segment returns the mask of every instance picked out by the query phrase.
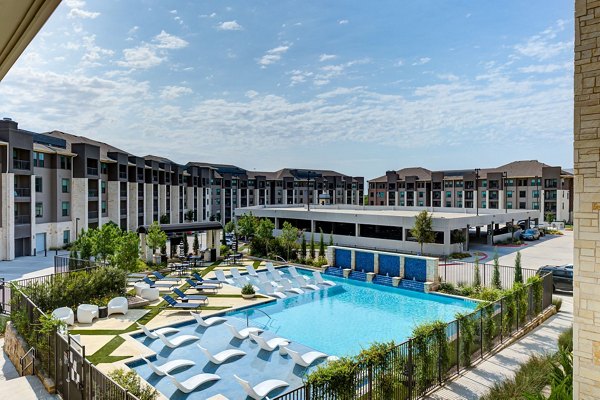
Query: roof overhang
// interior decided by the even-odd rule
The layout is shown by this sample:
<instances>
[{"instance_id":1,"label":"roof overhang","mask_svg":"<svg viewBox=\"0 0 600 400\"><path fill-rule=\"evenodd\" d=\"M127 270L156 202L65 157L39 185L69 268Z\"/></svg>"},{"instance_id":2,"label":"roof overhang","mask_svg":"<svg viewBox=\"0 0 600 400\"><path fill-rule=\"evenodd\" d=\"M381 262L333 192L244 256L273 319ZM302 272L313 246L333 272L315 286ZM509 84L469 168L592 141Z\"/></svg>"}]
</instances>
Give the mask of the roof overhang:
<instances>
[{"instance_id":1,"label":"roof overhang","mask_svg":"<svg viewBox=\"0 0 600 400\"><path fill-rule=\"evenodd\" d=\"M224 229L220 222L194 222L192 223L170 224L161 224L160 228L167 234L190 232L200 232L212 230L219 230ZM143 234L147 233L149 226L144 224L143 226L139 226L137 232Z\"/></svg>"},{"instance_id":2,"label":"roof overhang","mask_svg":"<svg viewBox=\"0 0 600 400\"><path fill-rule=\"evenodd\" d=\"M0 0L0 82L36 35L62 0Z\"/></svg>"}]
</instances>

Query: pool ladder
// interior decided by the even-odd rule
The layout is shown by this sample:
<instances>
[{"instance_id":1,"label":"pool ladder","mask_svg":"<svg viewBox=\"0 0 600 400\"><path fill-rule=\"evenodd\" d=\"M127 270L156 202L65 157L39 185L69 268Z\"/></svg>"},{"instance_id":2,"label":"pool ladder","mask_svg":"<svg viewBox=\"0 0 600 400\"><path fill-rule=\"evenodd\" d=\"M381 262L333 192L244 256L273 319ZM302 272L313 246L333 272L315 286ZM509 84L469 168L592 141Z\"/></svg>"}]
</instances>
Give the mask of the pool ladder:
<instances>
[{"instance_id":1,"label":"pool ladder","mask_svg":"<svg viewBox=\"0 0 600 400\"><path fill-rule=\"evenodd\" d=\"M274 321L272 317L270 315L263 311L259 309L254 309L252 310L247 310L246 313L246 324L248 328L249 326L249 316L251 312L255 312L257 311L263 314L270 319L264 327L266 327L271 326Z\"/></svg>"}]
</instances>

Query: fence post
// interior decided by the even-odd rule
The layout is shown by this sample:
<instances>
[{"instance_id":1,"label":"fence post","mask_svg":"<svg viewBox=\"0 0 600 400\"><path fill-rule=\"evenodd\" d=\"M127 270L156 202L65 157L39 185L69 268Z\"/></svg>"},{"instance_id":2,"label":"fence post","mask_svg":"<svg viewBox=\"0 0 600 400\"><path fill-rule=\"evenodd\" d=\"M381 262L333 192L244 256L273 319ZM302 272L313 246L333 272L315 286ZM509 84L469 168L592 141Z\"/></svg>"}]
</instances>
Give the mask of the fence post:
<instances>
[{"instance_id":1,"label":"fence post","mask_svg":"<svg viewBox=\"0 0 600 400\"><path fill-rule=\"evenodd\" d=\"M412 339L409 340L408 351L408 398L412 400L413 384L414 384L413 379L413 360Z\"/></svg>"},{"instance_id":2,"label":"fence post","mask_svg":"<svg viewBox=\"0 0 600 400\"><path fill-rule=\"evenodd\" d=\"M310 399L311 397L310 384L306 384L304 388L305 388L305 392L304 399Z\"/></svg>"},{"instance_id":3,"label":"fence post","mask_svg":"<svg viewBox=\"0 0 600 400\"><path fill-rule=\"evenodd\" d=\"M503 296L500 300L500 343L503 343Z\"/></svg>"},{"instance_id":4,"label":"fence post","mask_svg":"<svg viewBox=\"0 0 600 400\"><path fill-rule=\"evenodd\" d=\"M368 397L367 395L368 400L371 400L372 398L372 391L373 387L372 376L372 366L369 362L368 369Z\"/></svg>"},{"instance_id":5,"label":"fence post","mask_svg":"<svg viewBox=\"0 0 600 400\"><path fill-rule=\"evenodd\" d=\"M460 368L460 323L458 319L456 319L456 330L457 328L456 337L456 343L457 341L456 350L457 370L457 374L459 374Z\"/></svg>"},{"instance_id":6,"label":"fence post","mask_svg":"<svg viewBox=\"0 0 600 400\"><path fill-rule=\"evenodd\" d=\"M480 309L480 355L482 361L483 359L484 338L483 323L483 309L484 308Z\"/></svg>"},{"instance_id":7,"label":"fence post","mask_svg":"<svg viewBox=\"0 0 600 400\"><path fill-rule=\"evenodd\" d=\"M483 286L486 287L487 287L487 263L484 263L483 266Z\"/></svg>"},{"instance_id":8,"label":"fence post","mask_svg":"<svg viewBox=\"0 0 600 400\"><path fill-rule=\"evenodd\" d=\"M520 330L519 329L520 311L520 295L521 297L520 290L518 291L520 292L515 294L517 295L516 302L517 313L516 318L516 331ZM513 301L515 300L514 298Z\"/></svg>"}]
</instances>

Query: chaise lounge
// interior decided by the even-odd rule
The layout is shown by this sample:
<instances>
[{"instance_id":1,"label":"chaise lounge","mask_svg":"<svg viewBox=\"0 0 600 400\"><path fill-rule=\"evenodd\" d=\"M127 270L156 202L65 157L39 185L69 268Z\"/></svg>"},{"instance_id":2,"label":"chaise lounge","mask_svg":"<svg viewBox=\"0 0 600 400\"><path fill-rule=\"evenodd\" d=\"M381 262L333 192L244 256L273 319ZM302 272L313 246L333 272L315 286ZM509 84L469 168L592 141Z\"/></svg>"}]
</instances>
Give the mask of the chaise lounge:
<instances>
[{"instance_id":1,"label":"chaise lounge","mask_svg":"<svg viewBox=\"0 0 600 400\"><path fill-rule=\"evenodd\" d=\"M191 360L180 359L169 361L159 366L153 363L143 356L142 358L154 373L160 376L168 375L173 370L181 368L194 366L195 362Z\"/></svg>"},{"instance_id":2,"label":"chaise lounge","mask_svg":"<svg viewBox=\"0 0 600 400\"><path fill-rule=\"evenodd\" d=\"M196 309L201 306L201 304L195 303L182 303L178 302L168 295L164 295L163 298L168 304L168 306L172 308L191 309Z\"/></svg>"},{"instance_id":3,"label":"chaise lounge","mask_svg":"<svg viewBox=\"0 0 600 400\"><path fill-rule=\"evenodd\" d=\"M220 365L228 360L233 357L246 355L246 352L238 349L229 349L225 350L213 355L205 348L197 344L198 348L201 350L208 360L214 364Z\"/></svg>"},{"instance_id":4,"label":"chaise lounge","mask_svg":"<svg viewBox=\"0 0 600 400\"><path fill-rule=\"evenodd\" d=\"M242 387L248 396L255 400L261 400L265 398L271 392L276 389L289 386L287 382L280 380L272 379L264 381L252 387L249 382L240 378L234 374L234 377Z\"/></svg>"},{"instance_id":5,"label":"chaise lounge","mask_svg":"<svg viewBox=\"0 0 600 400\"><path fill-rule=\"evenodd\" d=\"M202 374L195 375L185 381L181 382L174 377L168 374L165 374L181 392L185 393L189 393L193 391L198 387L207 382L219 380L221 379L219 375L206 373L200 373Z\"/></svg>"}]
</instances>

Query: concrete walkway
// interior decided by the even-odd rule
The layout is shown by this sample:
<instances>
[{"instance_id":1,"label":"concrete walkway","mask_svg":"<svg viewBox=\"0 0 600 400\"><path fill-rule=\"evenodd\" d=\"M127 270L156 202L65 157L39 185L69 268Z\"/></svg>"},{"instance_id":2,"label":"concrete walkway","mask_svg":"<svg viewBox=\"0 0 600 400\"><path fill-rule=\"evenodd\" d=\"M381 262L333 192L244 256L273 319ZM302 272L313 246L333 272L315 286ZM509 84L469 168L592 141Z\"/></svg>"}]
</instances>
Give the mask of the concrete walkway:
<instances>
[{"instance_id":1,"label":"concrete walkway","mask_svg":"<svg viewBox=\"0 0 600 400\"><path fill-rule=\"evenodd\" d=\"M540 355L557 351L557 341L560 333L569 328L573 322L573 306L572 297L560 296L564 301L560 312L550 318L543 324L519 340L495 355L488 358L474 367L461 373L458 378L426 397L428 399L450 400L459 399L476 400L487 393L496 384L508 379L512 379L520 365L525 362L534 354Z\"/></svg>"}]
</instances>

